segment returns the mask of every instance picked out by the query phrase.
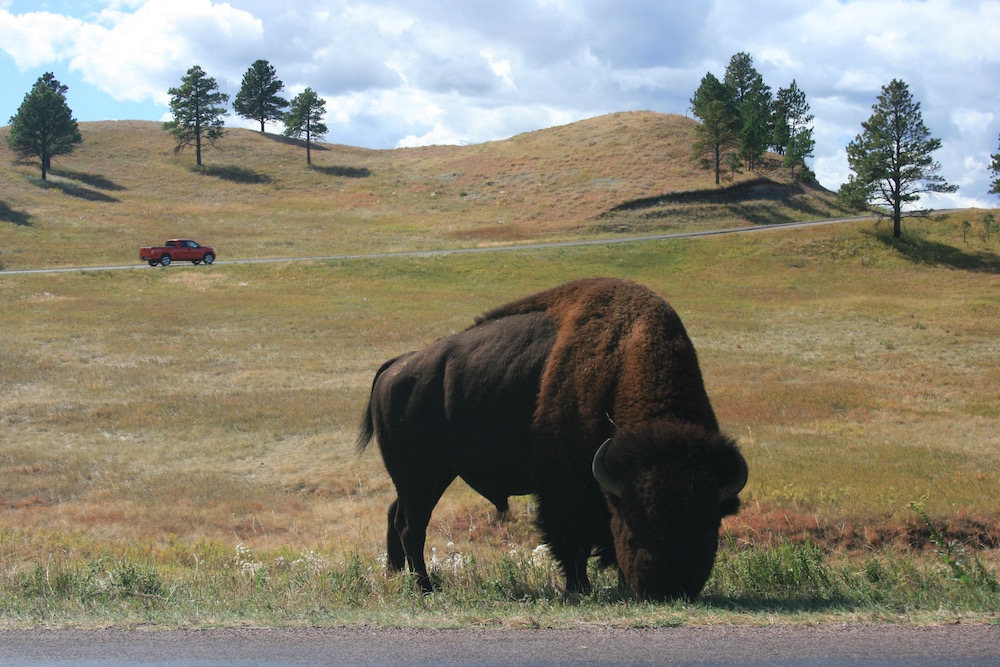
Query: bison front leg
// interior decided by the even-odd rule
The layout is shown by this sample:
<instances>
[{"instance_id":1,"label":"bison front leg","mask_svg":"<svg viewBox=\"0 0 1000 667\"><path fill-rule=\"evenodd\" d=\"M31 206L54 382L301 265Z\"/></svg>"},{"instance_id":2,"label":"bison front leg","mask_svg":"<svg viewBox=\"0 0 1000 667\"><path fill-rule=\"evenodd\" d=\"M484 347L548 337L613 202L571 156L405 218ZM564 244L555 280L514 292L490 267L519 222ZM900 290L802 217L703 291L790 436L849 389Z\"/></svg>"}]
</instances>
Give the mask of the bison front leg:
<instances>
[{"instance_id":1,"label":"bison front leg","mask_svg":"<svg viewBox=\"0 0 1000 667\"><path fill-rule=\"evenodd\" d=\"M552 513L551 506L544 503L540 499L538 511L539 515L539 523L554 559L558 562L566 580L566 590L571 593L589 592L590 585L587 569L588 559L592 550L591 545L582 543L572 525L567 525L564 513Z\"/></svg>"},{"instance_id":2,"label":"bison front leg","mask_svg":"<svg viewBox=\"0 0 1000 667\"><path fill-rule=\"evenodd\" d=\"M575 493L570 485L560 486L554 485L543 489L537 494L538 506L538 524L549 546L552 556L559 564L566 578L566 590L571 593L589 592L588 563L596 545L600 553L613 548L607 522L607 511L603 497L596 493Z\"/></svg>"},{"instance_id":3,"label":"bison front leg","mask_svg":"<svg viewBox=\"0 0 1000 667\"><path fill-rule=\"evenodd\" d=\"M570 593L588 593L591 589L587 568L589 556L589 551L582 551L573 545L568 548L559 548L551 544L551 551L553 556L559 563L566 579L566 590Z\"/></svg>"}]
</instances>

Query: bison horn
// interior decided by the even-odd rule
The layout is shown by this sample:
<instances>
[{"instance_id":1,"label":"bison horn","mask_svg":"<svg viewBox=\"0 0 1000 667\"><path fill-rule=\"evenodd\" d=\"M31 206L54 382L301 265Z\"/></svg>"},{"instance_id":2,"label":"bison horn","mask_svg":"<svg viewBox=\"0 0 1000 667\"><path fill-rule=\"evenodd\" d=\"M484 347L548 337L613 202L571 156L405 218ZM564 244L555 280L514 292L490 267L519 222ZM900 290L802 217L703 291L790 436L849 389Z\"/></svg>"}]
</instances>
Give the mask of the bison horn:
<instances>
[{"instance_id":1,"label":"bison horn","mask_svg":"<svg viewBox=\"0 0 1000 667\"><path fill-rule=\"evenodd\" d=\"M739 470L731 482L722 486L719 492L719 501L721 503L736 497L744 487L748 480L748 467L744 458L739 451L734 450L739 466Z\"/></svg>"},{"instance_id":2,"label":"bison horn","mask_svg":"<svg viewBox=\"0 0 1000 667\"><path fill-rule=\"evenodd\" d=\"M594 457L592 466L593 474L600 487L605 491L610 494L620 498L624 492L624 484L622 480L613 476L608 470L606 463L607 449L611 441L610 437L601 446L596 453Z\"/></svg>"}]
</instances>

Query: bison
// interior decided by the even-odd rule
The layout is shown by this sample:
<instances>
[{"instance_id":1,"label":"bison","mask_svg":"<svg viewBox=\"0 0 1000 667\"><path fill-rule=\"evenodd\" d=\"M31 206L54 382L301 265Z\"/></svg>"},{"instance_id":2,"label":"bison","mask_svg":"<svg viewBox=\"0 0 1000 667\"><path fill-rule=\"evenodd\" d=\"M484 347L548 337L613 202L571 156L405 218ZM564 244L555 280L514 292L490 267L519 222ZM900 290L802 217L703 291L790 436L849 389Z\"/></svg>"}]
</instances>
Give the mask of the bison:
<instances>
[{"instance_id":1,"label":"bison","mask_svg":"<svg viewBox=\"0 0 1000 667\"><path fill-rule=\"evenodd\" d=\"M709 576L715 560L721 518L736 513L749 470L734 441L721 433L703 383L695 350L677 314L662 297L635 282L605 278L574 281L486 312L466 329L384 363L375 376L356 444L362 452L374 436L398 496L388 509L388 565L396 570L408 565L425 592L433 589L423 555L427 528L434 506L457 476L503 511L510 495L534 494L537 504L537 523L566 579L567 590L589 590L587 562L595 554L604 566L617 565L624 580L640 598L659 599L698 596Z\"/></svg>"}]
</instances>

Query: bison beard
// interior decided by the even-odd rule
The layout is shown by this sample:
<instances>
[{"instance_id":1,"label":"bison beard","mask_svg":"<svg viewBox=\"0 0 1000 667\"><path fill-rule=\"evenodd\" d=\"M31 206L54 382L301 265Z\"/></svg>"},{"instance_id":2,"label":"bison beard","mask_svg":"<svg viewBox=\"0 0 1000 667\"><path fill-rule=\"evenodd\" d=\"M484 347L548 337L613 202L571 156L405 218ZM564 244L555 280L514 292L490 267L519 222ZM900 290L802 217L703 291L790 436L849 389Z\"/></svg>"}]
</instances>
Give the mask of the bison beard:
<instances>
[{"instance_id":1,"label":"bison beard","mask_svg":"<svg viewBox=\"0 0 1000 667\"><path fill-rule=\"evenodd\" d=\"M539 526L572 591L588 589L587 559L596 552L604 565L618 564L624 578L638 596L658 599L698 595L714 563L721 517L736 512L747 475L746 463L732 440L721 434L705 390L695 351L677 315L663 299L642 285L615 279L591 279L569 283L489 311L467 329L385 363L376 374L357 444L363 450L374 436L398 494L388 513L387 541L389 566L400 569L407 563L426 592L432 589L423 554L430 513L449 484L458 476L502 510L510 495L535 494Z\"/></svg>"}]
</instances>

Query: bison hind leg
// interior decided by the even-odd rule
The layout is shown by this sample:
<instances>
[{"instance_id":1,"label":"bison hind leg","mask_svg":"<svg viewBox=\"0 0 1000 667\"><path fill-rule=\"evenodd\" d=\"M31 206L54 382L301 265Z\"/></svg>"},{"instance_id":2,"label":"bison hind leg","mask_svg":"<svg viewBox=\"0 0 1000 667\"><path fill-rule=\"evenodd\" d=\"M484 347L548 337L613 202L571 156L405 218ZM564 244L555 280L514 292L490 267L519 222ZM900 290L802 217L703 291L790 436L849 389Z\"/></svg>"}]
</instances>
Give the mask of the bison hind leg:
<instances>
[{"instance_id":1,"label":"bison hind leg","mask_svg":"<svg viewBox=\"0 0 1000 667\"><path fill-rule=\"evenodd\" d=\"M420 587L424 593L433 592L434 588L431 577L428 572L423 552L426 540L426 533L433 509L447 488L457 475L448 468L435 471L425 468L412 471L410 476L401 479L393 478L398 492L395 512L390 514L390 524L389 533L394 528L410 571L414 574ZM389 550L394 548L391 538Z\"/></svg>"},{"instance_id":2,"label":"bison hind leg","mask_svg":"<svg viewBox=\"0 0 1000 667\"><path fill-rule=\"evenodd\" d=\"M387 566L392 570L398 571L404 568L406 564L406 559L400 533L403 525L405 525L405 520L402 516L399 507L399 502L398 498L389 505L387 520Z\"/></svg>"}]
</instances>

